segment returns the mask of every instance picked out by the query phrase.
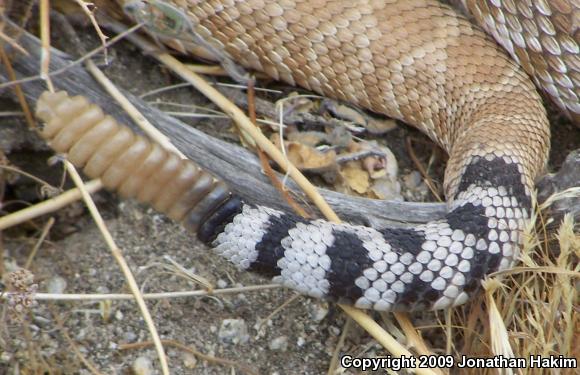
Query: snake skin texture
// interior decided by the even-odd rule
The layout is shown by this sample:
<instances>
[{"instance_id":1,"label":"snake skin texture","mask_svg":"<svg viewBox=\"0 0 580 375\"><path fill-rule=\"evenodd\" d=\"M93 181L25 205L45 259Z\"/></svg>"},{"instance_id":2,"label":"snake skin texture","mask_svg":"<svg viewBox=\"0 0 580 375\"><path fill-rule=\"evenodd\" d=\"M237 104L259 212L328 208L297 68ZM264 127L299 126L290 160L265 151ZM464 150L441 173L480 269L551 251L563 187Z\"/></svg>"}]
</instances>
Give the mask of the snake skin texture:
<instances>
[{"instance_id":1,"label":"snake skin texture","mask_svg":"<svg viewBox=\"0 0 580 375\"><path fill-rule=\"evenodd\" d=\"M533 78L536 85L544 90L562 110L566 112L576 123L580 125L580 1L576 0L463 0L464 5L475 17L479 24L499 42L510 54Z\"/></svg>"},{"instance_id":2,"label":"snake skin texture","mask_svg":"<svg viewBox=\"0 0 580 375\"><path fill-rule=\"evenodd\" d=\"M486 274L513 266L523 241L522 232L531 213L533 180L543 170L549 149L549 126L541 99L528 75L494 40L446 5L431 0L245 0L173 0L165 2L187 17L191 31L244 67L265 73L278 80L402 120L422 131L449 153L444 184L449 210L446 218L410 229L376 229L360 226L305 220L295 215L244 202L234 196L201 225L199 237L240 268L261 273L279 283L314 297L325 298L367 309L408 311L446 308L464 303L475 293ZM516 38L504 44L523 66L538 74L537 82L566 110L578 113L578 54L576 34L564 34L560 26L577 7L576 0L537 0L509 1L467 1L467 5L489 28L496 27L495 36ZM536 50L520 55L521 40L514 33L520 26L528 44L538 40L551 51L541 60ZM541 15L535 28L531 23L529 13Z\"/></svg>"}]
</instances>

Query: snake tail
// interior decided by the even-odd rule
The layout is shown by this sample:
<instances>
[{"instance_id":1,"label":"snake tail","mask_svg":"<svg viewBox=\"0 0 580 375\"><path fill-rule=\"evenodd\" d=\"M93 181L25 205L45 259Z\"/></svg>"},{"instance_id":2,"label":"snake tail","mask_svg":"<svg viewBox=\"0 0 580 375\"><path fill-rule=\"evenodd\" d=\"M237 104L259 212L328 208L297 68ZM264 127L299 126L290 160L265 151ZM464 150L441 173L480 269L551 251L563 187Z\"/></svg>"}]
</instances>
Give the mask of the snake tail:
<instances>
[{"instance_id":1,"label":"snake tail","mask_svg":"<svg viewBox=\"0 0 580 375\"><path fill-rule=\"evenodd\" d=\"M447 218L410 229L375 229L362 226L330 223L322 220L309 220L263 206L245 203L241 198L231 193L227 186L189 160L183 160L123 126L82 96L70 97L63 91L55 93L45 92L38 100L36 114L45 124L41 134L55 151L66 154L69 160L91 178L100 178L108 189L117 191L121 196L149 204L193 232L218 253L242 269L259 273L281 284L313 297L324 298L366 309L407 311L445 308L464 303L478 289L481 279L489 273L511 267L522 243L522 231L531 209L531 193L517 158L493 155L469 157Z\"/></svg>"}]
</instances>

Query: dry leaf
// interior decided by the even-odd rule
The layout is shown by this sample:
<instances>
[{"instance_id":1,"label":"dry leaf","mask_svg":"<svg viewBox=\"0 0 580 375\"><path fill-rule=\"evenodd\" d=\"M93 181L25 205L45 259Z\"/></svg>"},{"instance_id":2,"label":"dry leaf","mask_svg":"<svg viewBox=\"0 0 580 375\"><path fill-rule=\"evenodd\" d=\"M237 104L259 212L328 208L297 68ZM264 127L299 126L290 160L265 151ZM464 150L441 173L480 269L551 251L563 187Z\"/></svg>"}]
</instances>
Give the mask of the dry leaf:
<instances>
[{"instance_id":1,"label":"dry leaf","mask_svg":"<svg viewBox=\"0 0 580 375\"><path fill-rule=\"evenodd\" d=\"M336 153L332 150L325 152L321 152L312 147L293 142L287 142L286 149L289 160L300 170L326 170L334 168L336 164Z\"/></svg>"},{"instance_id":2,"label":"dry leaf","mask_svg":"<svg viewBox=\"0 0 580 375\"><path fill-rule=\"evenodd\" d=\"M300 132L296 131L287 135L287 139L290 141L313 147L317 146L319 144L327 141L327 136L324 132L316 131L304 131Z\"/></svg>"},{"instance_id":3,"label":"dry leaf","mask_svg":"<svg viewBox=\"0 0 580 375\"><path fill-rule=\"evenodd\" d=\"M313 147L299 143L285 141L284 143L287 156L291 163L295 165L299 170L320 171L326 171L336 169L336 153L332 150L322 152ZM278 136L274 134L269 139L280 149L280 141Z\"/></svg>"},{"instance_id":4,"label":"dry leaf","mask_svg":"<svg viewBox=\"0 0 580 375\"><path fill-rule=\"evenodd\" d=\"M370 177L368 173L361 168L360 162L350 162L341 167L340 174L343 178L344 182L348 187L354 191L359 194L365 194L368 190L370 186Z\"/></svg>"}]
</instances>

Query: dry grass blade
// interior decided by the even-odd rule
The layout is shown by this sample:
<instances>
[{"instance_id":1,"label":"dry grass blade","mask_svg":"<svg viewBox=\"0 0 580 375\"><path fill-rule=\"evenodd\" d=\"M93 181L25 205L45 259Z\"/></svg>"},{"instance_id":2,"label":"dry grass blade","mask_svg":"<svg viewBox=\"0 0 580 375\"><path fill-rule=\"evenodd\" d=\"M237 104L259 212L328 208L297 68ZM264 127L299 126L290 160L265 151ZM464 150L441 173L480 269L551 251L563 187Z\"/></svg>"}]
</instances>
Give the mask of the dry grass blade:
<instances>
[{"instance_id":1,"label":"dry grass blade","mask_svg":"<svg viewBox=\"0 0 580 375\"><path fill-rule=\"evenodd\" d=\"M277 189L284 199L296 213L302 217L307 219L311 217L302 206L299 205L291 196L287 189L285 189L283 183L278 178L270 165L269 160L261 149L257 148L257 152L263 169L275 188ZM247 93L248 112L250 119L255 127L257 124L255 101L254 79L249 81Z\"/></svg>"},{"instance_id":2,"label":"dry grass blade","mask_svg":"<svg viewBox=\"0 0 580 375\"><path fill-rule=\"evenodd\" d=\"M55 219L51 216L44 226L40 236L38 240L35 244L29 256L28 257L24 266L25 269L30 269L31 264L39 249L55 222Z\"/></svg>"},{"instance_id":3,"label":"dry grass blade","mask_svg":"<svg viewBox=\"0 0 580 375\"><path fill-rule=\"evenodd\" d=\"M495 279L493 279L484 281L483 286L485 291L489 318L490 336L491 346L493 354L496 356L504 358L514 358L514 352L511 346L507 329L501 314L498 309L493 296L495 290L502 287L501 283ZM513 374L512 369L505 369L505 373L509 375Z\"/></svg>"},{"instance_id":4,"label":"dry grass blade","mask_svg":"<svg viewBox=\"0 0 580 375\"><path fill-rule=\"evenodd\" d=\"M81 57L80 58L61 68L47 73L47 78L52 78L61 74L68 72L71 68L80 64L91 58L105 49L111 46L129 35L142 27L142 25L138 24L126 30L122 33L112 38L109 42L104 45L94 49ZM44 79L44 77L40 75L36 75L16 80L11 80L4 83L0 84L0 89L2 89L15 86L19 84L35 81L40 79Z\"/></svg>"},{"instance_id":5,"label":"dry grass blade","mask_svg":"<svg viewBox=\"0 0 580 375\"><path fill-rule=\"evenodd\" d=\"M303 295L297 294L296 294L291 297L285 300L281 305L276 308L267 316L263 319L261 319L261 321L256 330L259 333L262 329L268 322L270 320L281 311L295 301L301 297Z\"/></svg>"},{"instance_id":6,"label":"dry grass blade","mask_svg":"<svg viewBox=\"0 0 580 375\"><path fill-rule=\"evenodd\" d=\"M151 264L140 268L139 272L149 271L152 268L161 268L164 272L186 280L196 285L202 286L210 295L214 289L214 287L210 281L203 277L187 269L167 255L163 256L163 257L164 262L154 262ZM149 278L153 277L156 273L147 272ZM144 290L145 281L140 289Z\"/></svg>"},{"instance_id":7,"label":"dry grass blade","mask_svg":"<svg viewBox=\"0 0 580 375\"><path fill-rule=\"evenodd\" d=\"M409 314L405 313L393 313L397 321L401 327L406 336L408 340L410 345L421 355L433 355L433 354L421 337L416 329L410 319ZM443 372L437 372L441 374Z\"/></svg>"},{"instance_id":8,"label":"dry grass blade","mask_svg":"<svg viewBox=\"0 0 580 375\"><path fill-rule=\"evenodd\" d=\"M420 172L424 179L426 184L437 201L442 202L443 200L439 194L437 189L432 179L427 172L417 157L414 151L412 144L411 138L407 136L406 143L406 147L409 155L415 166Z\"/></svg>"},{"instance_id":9,"label":"dry grass blade","mask_svg":"<svg viewBox=\"0 0 580 375\"><path fill-rule=\"evenodd\" d=\"M41 60L41 66L40 77L45 80L46 84L50 91L54 91L54 87L49 73L50 69L50 50L51 46L50 41L50 4L49 0L40 0L40 34L42 43Z\"/></svg>"},{"instance_id":10,"label":"dry grass blade","mask_svg":"<svg viewBox=\"0 0 580 375\"><path fill-rule=\"evenodd\" d=\"M25 222L48 213L54 212L82 198L81 192L79 188L74 188L63 193L55 197L18 211L0 218L0 231ZM90 194L94 193L100 190L103 186L100 180L93 180L85 184L86 191Z\"/></svg>"},{"instance_id":11,"label":"dry grass blade","mask_svg":"<svg viewBox=\"0 0 580 375\"><path fill-rule=\"evenodd\" d=\"M32 129L36 127L36 123L31 113L30 109L26 100L23 93L21 86L17 84L14 87L14 91L17 97L23 112L29 128ZM0 58L4 66L11 81L16 81L16 76L12 67L10 60L7 55L3 46L0 43Z\"/></svg>"},{"instance_id":12,"label":"dry grass blade","mask_svg":"<svg viewBox=\"0 0 580 375\"><path fill-rule=\"evenodd\" d=\"M277 289L282 287L277 284L267 284L265 285L258 285L241 287L217 289L211 291L200 290L172 292L148 293L142 294L143 298L147 300L154 300L176 298L184 298L213 295L221 295L260 291L270 289ZM135 301L133 294L92 294L88 293L80 294L76 294L72 293L68 294L38 293L34 293L34 300L41 301L101 301L124 300L128 300ZM0 300L7 298L7 293L0 294Z\"/></svg>"},{"instance_id":13,"label":"dry grass blade","mask_svg":"<svg viewBox=\"0 0 580 375\"><path fill-rule=\"evenodd\" d=\"M93 62L89 60L87 63L87 68L95 78L126 112L133 120L144 132L149 138L153 140L165 149L178 155L183 159L187 158L171 143L169 138L162 133L147 120L125 96L120 91Z\"/></svg>"},{"instance_id":14,"label":"dry grass blade","mask_svg":"<svg viewBox=\"0 0 580 375\"><path fill-rule=\"evenodd\" d=\"M68 333L66 328L65 328L63 320L55 310L51 308L52 315L55 319L58 328L61 334L72 350L77 358L86 366L92 374L99 375L103 375L103 373L97 369L94 363L93 363L81 353L78 346Z\"/></svg>"},{"instance_id":15,"label":"dry grass blade","mask_svg":"<svg viewBox=\"0 0 580 375\"><path fill-rule=\"evenodd\" d=\"M579 324L577 282L580 277L580 265L577 260L580 255L580 236L574 232L575 224L572 216L566 214L555 237L543 228L544 224L541 211L536 213L524 235L525 241L520 256L521 266L490 275L484 286L487 309L476 314L472 312L465 324L467 329L477 329L477 318L489 328L489 332L481 338L466 334L462 352L467 355L482 357L499 356L517 359L543 358L562 356L566 358L578 358L578 330ZM520 372L531 375L548 373L546 368L528 368ZM574 373L575 369L560 369L561 373ZM554 202L559 197L551 197L549 201ZM494 373L490 368L485 373ZM537 222L540 226L539 230L535 228ZM505 369L504 373L509 373L510 369ZM466 320L460 319L460 324Z\"/></svg>"},{"instance_id":16,"label":"dry grass blade","mask_svg":"<svg viewBox=\"0 0 580 375\"><path fill-rule=\"evenodd\" d=\"M345 340L350 330L352 323L352 319L347 319L343 327L341 334L337 343L334 350L330 363L327 373L327 375L331 375L335 374L338 368L340 351L344 345Z\"/></svg>"},{"instance_id":17,"label":"dry grass blade","mask_svg":"<svg viewBox=\"0 0 580 375\"><path fill-rule=\"evenodd\" d=\"M80 190L84 201L88 208L112 254L119 265L128 284L130 289L133 294L152 337L159 359L163 374L168 375L169 369L165 352L153 320L141 293L139 290L137 283L127 263L122 254L121 250L117 247L100 214L95 204L89 194L85 189L83 181L73 165L69 162L65 160L65 166L73 181Z\"/></svg>"}]
</instances>

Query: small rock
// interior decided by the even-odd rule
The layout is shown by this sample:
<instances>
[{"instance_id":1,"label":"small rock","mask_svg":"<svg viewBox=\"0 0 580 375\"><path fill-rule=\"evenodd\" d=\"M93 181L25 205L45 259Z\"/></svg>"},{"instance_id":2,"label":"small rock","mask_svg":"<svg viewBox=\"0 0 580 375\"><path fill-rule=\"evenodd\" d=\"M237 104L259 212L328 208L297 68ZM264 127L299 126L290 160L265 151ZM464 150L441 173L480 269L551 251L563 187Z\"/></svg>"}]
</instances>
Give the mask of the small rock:
<instances>
[{"instance_id":1,"label":"small rock","mask_svg":"<svg viewBox=\"0 0 580 375\"><path fill-rule=\"evenodd\" d=\"M297 346L299 347L303 347L306 341L305 340L303 337L299 337L297 340Z\"/></svg>"},{"instance_id":2,"label":"small rock","mask_svg":"<svg viewBox=\"0 0 580 375\"><path fill-rule=\"evenodd\" d=\"M47 292L53 294L61 294L65 291L67 284L66 280L62 277L57 275L51 278L47 281Z\"/></svg>"},{"instance_id":3,"label":"small rock","mask_svg":"<svg viewBox=\"0 0 580 375\"><path fill-rule=\"evenodd\" d=\"M102 294L106 294L110 293L110 289L103 285L99 285L101 286L97 286L96 291L98 293Z\"/></svg>"},{"instance_id":4,"label":"small rock","mask_svg":"<svg viewBox=\"0 0 580 375\"><path fill-rule=\"evenodd\" d=\"M270 341L269 346L270 350L281 351L286 351L288 347L288 337L286 336L280 336Z\"/></svg>"},{"instance_id":5,"label":"small rock","mask_svg":"<svg viewBox=\"0 0 580 375\"><path fill-rule=\"evenodd\" d=\"M13 360L13 356L12 354L7 352L8 351L3 351L0 355L0 363L11 363Z\"/></svg>"},{"instance_id":6,"label":"small rock","mask_svg":"<svg viewBox=\"0 0 580 375\"><path fill-rule=\"evenodd\" d=\"M154 373L152 363L150 359L146 357L143 356L139 356L133 363L132 368L134 375L151 375Z\"/></svg>"},{"instance_id":7,"label":"small rock","mask_svg":"<svg viewBox=\"0 0 580 375\"><path fill-rule=\"evenodd\" d=\"M47 329L52 325L55 323L51 321L51 320L39 315L35 315L33 318L33 322L37 325L42 328Z\"/></svg>"},{"instance_id":8,"label":"small rock","mask_svg":"<svg viewBox=\"0 0 580 375\"><path fill-rule=\"evenodd\" d=\"M119 321L122 321L124 317L124 313L123 315L122 311L118 310L115 313L115 319Z\"/></svg>"},{"instance_id":9,"label":"small rock","mask_svg":"<svg viewBox=\"0 0 580 375\"><path fill-rule=\"evenodd\" d=\"M239 344L244 344L248 342L250 337L249 336L247 327L246 322L242 319L226 319L222 321L218 334L218 339L223 343L236 345Z\"/></svg>"},{"instance_id":10,"label":"small rock","mask_svg":"<svg viewBox=\"0 0 580 375\"><path fill-rule=\"evenodd\" d=\"M85 339L86 337L86 333L87 333L85 328L80 328L77 332L75 336L75 338L77 341L81 341Z\"/></svg>"},{"instance_id":11,"label":"small rock","mask_svg":"<svg viewBox=\"0 0 580 375\"><path fill-rule=\"evenodd\" d=\"M136 341L137 341L138 337L136 333L132 331L128 331L123 334L123 340L127 343L132 343Z\"/></svg>"},{"instance_id":12,"label":"small rock","mask_svg":"<svg viewBox=\"0 0 580 375\"><path fill-rule=\"evenodd\" d=\"M329 331L332 335L337 336L339 336L341 332L340 328L339 328L335 326L331 326L329 327Z\"/></svg>"},{"instance_id":13,"label":"small rock","mask_svg":"<svg viewBox=\"0 0 580 375\"><path fill-rule=\"evenodd\" d=\"M312 320L318 322L324 319L327 315L329 311L328 306L328 304L323 302L314 302L310 310Z\"/></svg>"},{"instance_id":14,"label":"small rock","mask_svg":"<svg viewBox=\"0 0 580 375\"><path fill-rule=\"evenodd\" d=\"M385 177L373 182L370 190L375 194L377 198L384 200L401 201L404 199L401 195L401 188L400 184L396 179L392 179Z\"/></svg>"},{"instance_id":15,"label":"small rock","mask_svg":"<svg viewBox=\"0 0 580 375\"><path fill-rule=\"evenodd\" d=\"M228 285L227 281L226 281L222 279L218 279L217 283L216 283L218 288L222 289L227 287Z\"/></svg>"},{"instance_id":16,"label":"small rock","mask_svg":"<svg viewBox=\"0 0 580 375\"><path fill-rule=\"evenodd\" d=\"M187 353L183 353L182 359L183 357L183 363L186 368L191 369L195 368L197 365L197 359L193 354L189 353L185 352Z\"/></svg>"},{"instance_id":17,"label":"small rock","mask_svg":"<svg viewBox=\"0 0 580 375\"><path fill-rule=\"evenodd\" d=\"M247 296L243 293L238 293L235 298L236 302L240 304L243 304L247 302L248 300Z\"/></svg>"},{"instance_id":18,"label":"small rock","mask_svg":"<svg viewBox=\"0 0 580 375\"><path fill-rule=\"evenodd\" d=\"M418 171L414 171L410 173L403 176L403 181L407 189L412 190L416 189L422 182L423 180L421 175Z\"/></svg>"}]
</instances>

